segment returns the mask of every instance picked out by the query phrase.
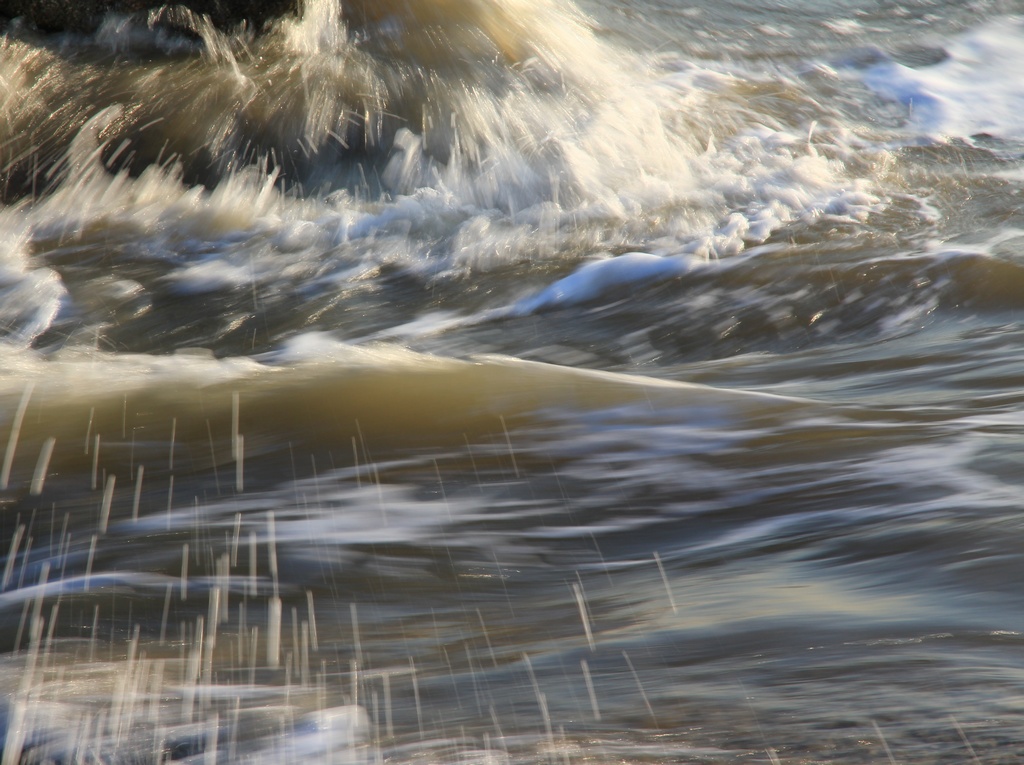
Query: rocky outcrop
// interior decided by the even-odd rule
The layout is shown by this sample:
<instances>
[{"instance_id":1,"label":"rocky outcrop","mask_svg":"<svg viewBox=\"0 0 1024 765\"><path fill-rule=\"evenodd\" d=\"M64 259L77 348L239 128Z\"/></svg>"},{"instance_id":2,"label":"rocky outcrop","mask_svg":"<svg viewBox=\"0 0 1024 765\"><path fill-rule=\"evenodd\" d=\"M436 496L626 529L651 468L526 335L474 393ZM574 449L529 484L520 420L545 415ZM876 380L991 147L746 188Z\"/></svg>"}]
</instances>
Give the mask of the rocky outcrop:
<instances>
[{"instance_id":1,"label":"rocky outcrop","mask_svg":"<svg viewBox=\"0 0 1024 765\"><path fill-rule=\"evenodd\" d=\"M106 13L134 14L145 13L169 6L182 6L197 14L208 16L215 25L222 28L228 28L244 21L254 25L257 29L276 17L296 11L302 0L189 0L183 3L163 2L156 0L0 0L0 21L21 18L44 32L70 31L93 31Z\"/></svg>"}]
</instances>

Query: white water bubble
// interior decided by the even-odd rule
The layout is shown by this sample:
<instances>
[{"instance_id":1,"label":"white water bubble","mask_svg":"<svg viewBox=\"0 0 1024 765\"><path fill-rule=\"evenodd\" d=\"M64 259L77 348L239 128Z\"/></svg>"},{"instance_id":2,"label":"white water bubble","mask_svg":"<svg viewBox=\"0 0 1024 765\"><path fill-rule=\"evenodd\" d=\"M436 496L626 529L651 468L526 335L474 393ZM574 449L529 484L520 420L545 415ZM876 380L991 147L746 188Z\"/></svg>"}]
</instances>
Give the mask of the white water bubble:
<instances>
[{"instance_id":1,"label":"white water bubble","mask_svg":"<svg viewBox=\"0 0 1024 765\"><path fill-rule=\"evenodd\" d=\"M1024 70L1024 18L1010 17L982 25L951 41L947 46L948 58L931 66L913 67L886 60L866 70L862 75L865 83L882 97L903 104L907 110L906 117L909 128L927 135L967 138L983 134L1006 139L1024 139L1024 88L1019 73Z\"/></svg>"}]
</instances>

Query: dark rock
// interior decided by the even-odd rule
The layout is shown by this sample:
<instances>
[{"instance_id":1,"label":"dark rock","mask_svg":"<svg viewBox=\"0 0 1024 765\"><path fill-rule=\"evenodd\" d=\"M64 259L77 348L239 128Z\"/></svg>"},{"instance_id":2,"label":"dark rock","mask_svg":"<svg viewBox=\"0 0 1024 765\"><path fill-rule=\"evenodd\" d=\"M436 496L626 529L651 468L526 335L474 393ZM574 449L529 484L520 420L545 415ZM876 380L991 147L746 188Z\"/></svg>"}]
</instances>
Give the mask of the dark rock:
<instances>
[{"instance_id":1,"label":"dark rock","mask_svg":"<svg viewBox=\"0 0 1024 765\"><path fill-rule=\"evenodd\" d=\"M0 0L0 18L22 18L44 32L72 31L88 32L94 30L106 13L132 14L144 13L178 5L186 8L197 14L208 16L217 27L228 28L243 22L252 23L257 29L277 17L297 11L301 0L190 0L184 3L170 3L151 0Z\"/></svg>"}]
</instances>

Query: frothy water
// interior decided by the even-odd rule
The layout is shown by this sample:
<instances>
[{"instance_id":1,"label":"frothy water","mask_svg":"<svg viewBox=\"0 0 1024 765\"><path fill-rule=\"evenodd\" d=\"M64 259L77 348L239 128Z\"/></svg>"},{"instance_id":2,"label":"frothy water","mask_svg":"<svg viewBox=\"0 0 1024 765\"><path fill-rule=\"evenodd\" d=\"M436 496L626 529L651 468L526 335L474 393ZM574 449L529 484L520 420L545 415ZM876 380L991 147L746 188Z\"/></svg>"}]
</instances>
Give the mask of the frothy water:
<instances>
[{"instance_id":1,"label":"frothy water","mask_svg":"<svg viewBox=\"0 0 1024 765\"><path fill-rule=\"evenodd\" d=\"M382 268L395 268L431 285L456 283L506 269L560 270L595 252L642 247L657 256L715 258L736 254L792 223L825 216L857 226L881 201L870 180L845 171L841 157L853 149L835 132L748 113L737 77L675 59L641 57L601 44L574 11L539 3L500 9L440 4L428 32L417 28L423 19L387 17L349 30L330 3L311 4L302 20L284 20L266 37L232 41L205 27L206 51L154 65L131 47L105 77L102 64L145 30L111 32L114 20L98 33L93 48L51 50L8 37L7 81L21 83L33 98L11 104L8 158L11 197L46 191L37 203L17 202L5 212L4 229L26 243L12 265L44 280L60 259L94 249L113 253L115 268L83 269L79 290L112 292L105 305L126 305L127 313L149 313L165 294L235 293L290 290L289 304L360 286ZM55 334L95 331L106 322L81 299L66 299L54 285L43 306L22 306L9 323L20 340L34 341L49 321ZM448 27L477 41L500 37L498 60L478 54L467 74L460 41L433 34ZM434 47L402 42L396 55L392 35L412 35L414 26ZM112 272L154 271L157 279L112 278ZM267 324L260 345L270 347L284 335ZM71 103L52 114L53 99ZM169 46L158 30L151 44ZM244 320L228 310L227 323Z\"/></svg>"},{"instance_id":2,"label":"frothy water","mask_svg":"<svg viewBox=\"0 0 1024 765\"><path fill-rule=\"evenodd\" d=\"M263 28L224 29L178 7L142 16L108 15L94 34L44 35L16 20L0 36L0 497L3 764L55 762L329 763L754 762L996 762L1014 758L1021 736L1019 548L1022 234L1018 61L1023 27L1011 3L920 0L887 10L866 2L750 8L744 3L438 0L426 4L312 0Z\"/></svg>"},{"instance_id":3,"label":"frothy water","mask_svg":"<svg viewBox=\"0 0 1024 765\"><path fill-rule=\"evenodd\" d=\"M890 98L906 107L908 124L917 131L930 136L968 139L979 137L1019 140L1023 137L1019 117L1022 95L1020 86L1013 74L1021 65L1022 20L1016 16L989 23L962 36L948 46L945 59L926 67L909 67L891 60L879 62L864 73L867 84L886 98Z\"/></svg>"}]
</instances>

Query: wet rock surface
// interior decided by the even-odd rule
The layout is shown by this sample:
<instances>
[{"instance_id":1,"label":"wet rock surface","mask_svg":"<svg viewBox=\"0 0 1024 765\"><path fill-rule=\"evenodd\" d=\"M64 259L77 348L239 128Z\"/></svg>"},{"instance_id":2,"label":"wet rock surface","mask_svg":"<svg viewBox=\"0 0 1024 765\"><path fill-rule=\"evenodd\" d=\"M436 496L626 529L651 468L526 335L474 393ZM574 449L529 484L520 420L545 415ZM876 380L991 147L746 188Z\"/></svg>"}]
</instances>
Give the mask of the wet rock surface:
<instances>
[{"instance_id":1,"label":"wet rock surface","mask_svg":"<svg viewBox=\"0 0 1024 765\"><path fill-rule=\"evenodd\" d=\"M45 32L76 31L90 31L96 28L106 13L140 14L167 8L183 8L208 17L217 27L230 27L243 22L251 23L258 28L278 16L296 11L300 0L193 0L180 4L161 3L150 0L24 0L0 0L0 25L18 17Z\"/></svg>"}]
</instances>

